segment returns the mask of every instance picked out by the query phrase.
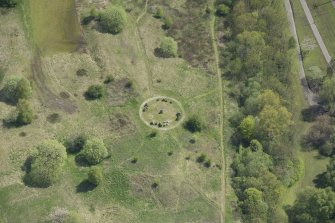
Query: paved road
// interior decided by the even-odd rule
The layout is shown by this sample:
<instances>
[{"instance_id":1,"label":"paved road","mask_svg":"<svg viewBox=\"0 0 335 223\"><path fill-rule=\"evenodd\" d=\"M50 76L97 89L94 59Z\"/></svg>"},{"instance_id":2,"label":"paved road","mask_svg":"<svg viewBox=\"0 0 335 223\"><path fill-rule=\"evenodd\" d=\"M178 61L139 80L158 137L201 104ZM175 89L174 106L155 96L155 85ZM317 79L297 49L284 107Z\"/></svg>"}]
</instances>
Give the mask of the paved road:
<instances>
[{"instance_id":1,"label":"paved road","mask_svg":"<svg viewBox=\"0 0 335 223\"><path fill-rule=\"evenodd\" d=\"M330 63L331 59L331 57L327 49L319 32L314 22L314 20L311 13L309 8L306 2L306 0L300 0L300 2L302 6L309 23L315 37L322 52L327 63Z\"/></svg>"},{"instance_id":2,"label":"paved road","mask_svg":"<svg viewBox=\"0 0 335 223\"><path fill-rule=\"evenodd\" d=\"M290 30L297 43L297 53L299 65L299 75L304 94L304 95L310 106L318 104L317 103L317 95L312 92L309 87L307 82L303 65L302 56L299 41L296 30L293 13L292 8L290 2L290 0L285 0L285 6L289 22L290 28Z\"/></svg>"}]
</instances>

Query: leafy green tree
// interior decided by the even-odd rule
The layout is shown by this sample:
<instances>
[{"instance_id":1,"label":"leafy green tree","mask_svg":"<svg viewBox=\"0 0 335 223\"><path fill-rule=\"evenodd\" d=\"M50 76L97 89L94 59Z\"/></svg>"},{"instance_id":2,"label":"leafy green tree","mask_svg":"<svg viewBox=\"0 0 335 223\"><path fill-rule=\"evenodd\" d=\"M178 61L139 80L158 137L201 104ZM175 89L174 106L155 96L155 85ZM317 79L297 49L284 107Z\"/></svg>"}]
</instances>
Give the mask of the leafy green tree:
<instances>
[{"instance_id":1,"label":"leafy green tree","mask_svg":"<svg viewBox=\"0 0 335 223\"><path fill-rule=\"evenodd\" d=\"M290 129L290 127L293 123L292 118L292 114L284 107L283 107L275 108L277 107L266 105L259 114L258 116L259 120L258 130L259 134L259 137L263 139L263 140L270 139L278 140L281 136L286 136Z\"/></svg>"},{"instance_id":2,"label":"leafy green tree","mask_svg":"<svg viewBox=\"0 0 335 223\"><path fill-rule=\"evenodd\" d=\"M30 83L26 78L15 76L14 76L7 80L3 89L3 93L7 101L11 102L16 103L20 100L18 99L27 99L31 96L32 92L32 89Z\"/></svg>"},{"instance_id":3,"label":"leafy green tree","mask_svg":"<svg viewBox=\"0 0 335 223\"><path fill-rule=\"evenodd\" d=\"M29 124L33 121L34 117L34 114L32 109L28 100L24 99L20 99L17 105L17 116L16 123L19 125L25 125Z\"/></svg>"},{"instance_id":4,"label":"leafy green tree","mask_svg":"<svg viewBox=\"0 0 335 223\"><path fill-rule=\"evenodd\" d=\"M335 87L334 89L335 83L335 77L331 77L333 78L327 78L324 82L320 92L320 97L321 103L323 103L328 109L333 110L335 109Z\"/></svg>"},{"instance_id":5,"label":"leafy green tree","mask_svg":"<svg viewBox=\"0 0 335 223\"><path fill-rule=\"evenodd\" d=\"M184 125L184 128L193 133L197 132L201 132L203 128L203 124L201 122L198 117L194 116L193 116L187 120Z\"/></svg>"},{"instance_id":6,"label":"leafy green tree","mask_svg":"<svg viewBox=\"0 0 335 223\"><path fill-rule=\"evenodd\" d=\"M81 134L70 137L65 144L68 151L68 152L73 153L75 153L80 152L83 148L87 140L87 136L84 134Z\"/></svg>"},{"instance_id":7,"label":"leafy green tree","mask_svg":"<svg viewBox=\"0 0 335 223\"><path fill-rule=\"evenodd\" d=\"M262 222L266 223L268 206L264 201L263 198L263 193L255 188L249 188L244 191L244 199L241 203L240 205L241 209L242 209L244 222L253 223L262 223Z\"/></svg>"},{"instance_id":8,"label":"leafy green tree","mask_svg":"<svg viewBox=\"0 0 335 223\"><path fill-rule=\"evenodd\" d=\"M229 14L230 10L230 8L224 4L221 4L217 6L216 13L218 16L225 16Z\"/></svg>"},{"instance_id":9,"label":"leafy green tree","mask_svg":"<svg viewBox=\"0 0 335 223\"><path fill-rule=\"evenodd\" d=\"M86 98L92 100L98 99L102 97L103 97L104 93L104 87L101 85L91 85L88 89L85 94Z\"/></svg>"},{"instance_id":10,"label":"leafy green tree","mask_svg":"<svg viewBox=\"0 0 335 223\"><path fill-rule=\"evenodd\" d=\"M239 129L241 133L243 138L249 141L250 140L251 140L254 135L255 127L255 119L254 117L250 115L243 119L239 126Z\"/></svg>"},{"instance_id":11,"label":"leafy green tree","mask_svg":"<svg viewBox=\"0 0 335 223\"><path fill-rule=\"evenodd\" d=\"M117 34L123 31L127 23L127 18L126 13L123 8L114 6L109 6L105 11L100 14L100 23L103 29L107 32L113 34Z\"/></svg>"},{"instance_id":12,"label":"leafy green tree","mask_svg":"<svg viewBox=\"0 0 335 223\"><path fill-rule=\"evenodd\" d=\"M279 95L271 90L267 89L268 90L264 90L257 98L259 106L260 111L261 110L266 106L279 107L281 103L281 100Z\"/></svg>"},{"instance_id":13,"label":"leafy green tree","mask_svg":"<svg viewBox=\"0 0 335 223\"><path fill-rule=\"evenodd\" d=\"M95 165L99 163L104 159L107 157L108 153L107 149L103 141L104 140L102 140L98 138L90 138L92 139L88 139L85 144L84 147L80 153L80 155L84 157L87 162L91 165Z\"/></svg>"},{"instance_id":14,"label":"leafy green tree","mask_svg":"<svg viewBox=\"0 0 335 223\"><path fill-rule=\"evenodd\" d=\"M88 181L94 185L97 186L100 184L103 178L102 168L97 166L93 166L95 167L91 167L88 173Z\"/></svg>"},{"instance_id":15,"label":"leafy green tree","mask_svg":"<svg viewBox=\"0 0 335 223\"><path fill-rule=\"evenodd\" d=\"M298 196L293 206L290 207L287 211L289 218L289 222L292 223L333 223L335 218L335 194L330 188L322 189L308 188L301 192Z\"/></svg>"},{"instance_id":16,"label":"leafy green tree","mask_svg":"<svg viewBox=\"0 0 335 223\"><path fill-rule=\"evenodd\" d=\"M59 180L62 168L67 157L66 150L64 146L57 141L53 140L46 140L36 147L36 153L32 157L31 166L30 170L27 174L26 178L28 183L34 186L41 187L46 187L50 186Z\"/></svg>"},{"instance_id":17,"label":"leafy green tree","mask_svg":"<svg viewBox=\"0 0 335 223\"><path fill-rule=\"evenodd\" d=\"M161 42L160 44L159 51L159 56L167 58L173 57L177 57L178 53L178 45L176 41L173 38L169 37L164 37Z\"/></svg>"},{"instance_id":18,"label":"leafy green tree","mask_svg":"<svg viewBox=\"0 0 335 223\"><path fill-rule=\"evenodd\" d=\"M170 29L173 24L173 20L170 16L166 16L165 18L164 16L164 21L163 28L166 29Z\"/></svg>"},{"instance_id":19,"label":"leafy green tree","mask_svg":"<svg viewBox=\"0 0 335 223\"><path fill-rule=\"evenodd\" d=\"M261 151L263 150L263 146L262 145L258 140L254 139L252 140L251 141L249 147L252 151L257 152L257 151Z\"/></svg>"},{"instance_id":20,"label":"leafy green tree","mask_svg":"<svg viewBox=\"0 0 335 223\"><path fill-rule=\"evenodd\" d=\"M319 179L318 180L318 186L322 188L331 187L335 193L335 158L332 158L327 166L327 170L322 174L321 174Z\"/></svg>"}]
</instances>

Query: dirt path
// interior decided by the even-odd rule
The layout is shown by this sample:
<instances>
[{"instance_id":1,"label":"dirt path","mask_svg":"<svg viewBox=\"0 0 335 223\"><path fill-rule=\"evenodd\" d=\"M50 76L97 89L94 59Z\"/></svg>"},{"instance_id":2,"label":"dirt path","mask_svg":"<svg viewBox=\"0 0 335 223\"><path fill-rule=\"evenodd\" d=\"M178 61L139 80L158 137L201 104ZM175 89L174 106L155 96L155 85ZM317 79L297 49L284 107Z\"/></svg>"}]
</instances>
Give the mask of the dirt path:
<instances>
[{"instance_id":1,"label":"dirt path","mask_svg":"<svg viewBox=\"0 0 335 223\"><path fill-rule=\"evenodd\" d=\"M221 196L220 200L221 212L221 223L225 223L225 198L226 188L225 169L226 171L225 164L224 143L224 130L223 132L224 124L224 106L223 89L223 85L220 66L219 56L218 49L217 38L215 30L216 19L215 15L212 15L211 26L211 36L215 59L216 65L216 71L218 79L218 85L220 97L220 133L221 139L220 137L221 161L222 168L221 175ZM214 5L213 3L213 8L215 8Z\"/></svg>"},{"instance_id":2,"label":"dirt path","mask_svg":"<svg viewBox=\"0 0 335 223\"><path fill-rule=\"evenodd\" d=\"M300 0L300 2L303 8L305 14L308 20L308 22L311 28L320 48L327 63L329 64L331 60L331 57L326 47L315 23L309 8L306 2L306 0Z\"/></svg>"},{"instance_id":3,"label":"dirt path","mask_svg":"<svg viewBox=\"0 0 335 223\"><path fill-rule=\"evenodd\" d=\"M302 86L305 98L310 106L318 104L317 103L317 95L312 92L309 87L307 82L304 68L303 63L301 51L298 37L295 25L295 23L292 8L291 3L290 5L290 0L285 0L285 6L289 22L290 28L291 33L295 39L297 43L297 53L299 70L299 74L301 85Z\"/></svg>"}]
</instances>

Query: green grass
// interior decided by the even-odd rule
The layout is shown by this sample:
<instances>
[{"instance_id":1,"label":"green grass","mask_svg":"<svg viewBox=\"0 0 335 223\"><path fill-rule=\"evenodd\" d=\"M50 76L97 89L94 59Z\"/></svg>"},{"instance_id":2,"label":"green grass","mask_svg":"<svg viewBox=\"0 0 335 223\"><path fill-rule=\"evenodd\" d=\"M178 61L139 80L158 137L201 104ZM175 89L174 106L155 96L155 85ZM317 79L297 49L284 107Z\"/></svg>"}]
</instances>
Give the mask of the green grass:
<instances>
[{"instance_id":1,"label":"green grass","mask_svg":"<svg viewBox=\"0 0 335 223\"><path fill-rule=\"evenodd\" d=\"M43 54L48 54L56 52L71 52L77 49L81 39L80 28L75 6L75 1L64 0L60 1L46 2L42 0L30 0L28 1L24 1L24 10L27 14L25 18L29 18L33 38L36 45Z\"/></svg>"},{"instance_id":2,"label":"green grass","mask_svg":"<svg viewBox=\"0 0 335 223\"><path fill-rule=\"evenodd\" d=\"M316 25L323 39L331 57L335 58L335 43L334 39L335 33L335 8L329 0L307 0L308 5L310 9ZM318 7L314 7L314 5L319 5Z\"/></svg>"},{"instance_id":3,"label":"green grass","mask_svg":"<svg viewBox=\"0 0 335 223\"><path fill-rule=\"evenodd\" d=\"M311 49L310 49L308 54L304 59L303 61L306 74L307 74L309 68L313 66L318 66L323 72L323 74L326 74L327 66L327 64L322 54L321 50L317 44L304 12L299 0L291 0L292 5L293 9L295 22L300 45L311 45Z\"/></svg>"}]
</instances>

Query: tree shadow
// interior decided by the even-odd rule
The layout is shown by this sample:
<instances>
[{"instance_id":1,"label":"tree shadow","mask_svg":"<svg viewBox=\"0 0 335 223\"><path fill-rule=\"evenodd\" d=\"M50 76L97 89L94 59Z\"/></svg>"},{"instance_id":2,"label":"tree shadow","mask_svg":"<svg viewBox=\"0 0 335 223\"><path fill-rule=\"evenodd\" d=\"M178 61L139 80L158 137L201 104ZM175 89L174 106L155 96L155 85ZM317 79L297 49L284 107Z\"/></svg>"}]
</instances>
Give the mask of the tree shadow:
<instances>
[{"instance_id":1,"label":"tree shadow","mask_svg":"<svg viewBox=\"0 0 335 223\"><path fill-rule=\"evenodd\" d=\"M312 122L316 120L317 117L322 115L326 113L327 112L325 108L323 106L319 105L314 105L302 110L301 113L303 120L304 121L308 122Z\"/></svg>"},{"instance_id":2,"label":"tree shadow","mask_svg":"<svg viewBox=\"0 0 335 223\"><path fill-rule=\"evenodd\" d=\"M315 186L315 187L320 188L326 188L327 186L325 182L324 175L325 177L326 172L324 172L322 173L317 175L315 179L314 178L313 182Z\"/></svg>"},{"instance_id":3,"label":"tree shadow","mask_svg":"<svg viewBox=\"0 0 335 223\"><path fill-rule=\"evenodd\" d=\"M75 158L76 165L82 167L88 167L90 166L89 163L82 154L78 154Z\"/></svg>"},{"instance_id":4,"label":"tree shadow","mask_svg":"<svg viewBox=\"0 0 335 223\"><path fill-rule=\"evenodd\" d=\"M83 180L78 186L77 184L76 191L78 193L83 193L94 190L96 187L97 186L91 183L86 179L87 180Z\"/></svg>"}]
</instances>

